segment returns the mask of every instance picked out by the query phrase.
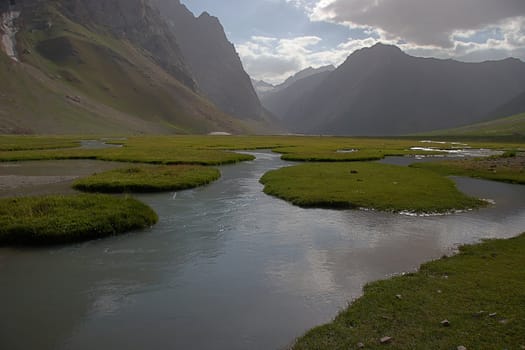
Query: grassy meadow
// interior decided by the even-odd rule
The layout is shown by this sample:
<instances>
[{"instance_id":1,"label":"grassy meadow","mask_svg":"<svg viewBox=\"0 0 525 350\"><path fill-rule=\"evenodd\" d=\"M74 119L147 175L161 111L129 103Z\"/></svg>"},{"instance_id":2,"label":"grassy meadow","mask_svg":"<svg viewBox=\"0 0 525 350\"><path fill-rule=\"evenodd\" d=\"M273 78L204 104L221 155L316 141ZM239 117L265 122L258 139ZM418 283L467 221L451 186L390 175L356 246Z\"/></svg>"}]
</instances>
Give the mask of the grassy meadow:
<instances>
[{"instance_id":1,"label":"grassy meadow","mask_svg":"<svg viewBox=\"0 0 525 350\"><path fill-rule=\"evenodd\" d=\"M507 240L492 240L476 245L461 247L459 255L435 261L422 265L419 272L372 283L366 286L363 295L337 316L333 322L313 329L297 340L292 350L354 349L457 349L460 345L470 349L523 349L525 345L525 316L524 312L525 294L525 233L519 237ZM391 337L389 344L380 344L380 338ZM442 323L445 319L449 322L448 326Z\"/></svg>"},{"instance_id":2,"label":"grassy meadow","mask_svg":"<svg viewBox=\"0 0 525 350\"><path fill-rule=\"evenodd\" d=\"M110 236L148 227L156 223L158 218L154 211L144 204L130 197L116 197L105 195L91 195L84 194L68 196L50 196L0 199L0 245L38 245L72 243Z\"/></svg>"},{"instance_id":3,"label":"grassy meadow","mask_svg":"<svg viewBox=\"0 0 525 350\"><path fill-rule=\"evenodd\" d=\"M301 207L346 208L367 208L395 212L406 211L420 213L426 213L445 212L457 209L475 208L484 205L482 201L467 196L458 191L454 183L450 180L440 175L430 171L405 167L367 162L355 162L353 163L313 163L283 168L269 172L262 177L261 183L265 185L265 193L281 198Z\"/></svg>"},{"instance_id":4,"label":"grassy meadow","mask_svg":"<svg viewBox=\"0 0 525 350\"><path fill-rule=\"evenodd\" d=\"M146 192L178 191L193 188L207 184L220 178L220 173L218 169L209 167L186 165L180 165L176 166L151 166L131 167L114 170L98 174L82 179L76 181L73 185L75 189L86 192L111 193Z\"/></svg>"},{"instance_id":5,"label":"grassy meadow","mask_svg":"<svg viewBox=\"0 0 525 350\"><path fill-rule=\"evenodd\" d=\"M27 148L36 141L34 135L17 138L18 150L8 150L0 148L0 161L52 160L63 159L96 159L100 160L157 164L183 164L220 165L252 160L253 156L231 152L242 150L268 149L281 154L284 160L297 161L317 161L317 162L378 160L387 156L425 154L435 154L440 152L426 152L409 150L413 147L430 146L414 138L396 139L325 137L285 136L154 136L132 137L125 140L111 142L124 145L120 148L92 150L72 148L59 150L37 149L33 146ZM474 142L469 144L474 148L507 149L516 149L525 147L521 143ZM0 136L0 145L9 142L9 136ZM435 144L441 148L453 148L451 144ZM64 137L68 142L72 139Z\"/></svg>"}]
</instances>

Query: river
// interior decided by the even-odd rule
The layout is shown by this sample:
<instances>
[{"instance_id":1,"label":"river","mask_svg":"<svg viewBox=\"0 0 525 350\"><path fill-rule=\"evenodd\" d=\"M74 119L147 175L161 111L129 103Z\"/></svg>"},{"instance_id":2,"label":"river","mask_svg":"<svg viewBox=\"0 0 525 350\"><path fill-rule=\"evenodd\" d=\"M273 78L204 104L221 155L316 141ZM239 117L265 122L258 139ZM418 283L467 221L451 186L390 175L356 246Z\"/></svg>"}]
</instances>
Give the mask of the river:
<instances>
[{"instance_id":1,"label":"river","mask_svg":"<svg viewBox=\"0 0 525 350\"><path fill-rule=\"evenodd\" d=\"M462 178L455 179L460 189L471 195L494 200L496 204L488 208L445 216L415 217L370 211L302 209L264 194L258 180L266 171L288 165L275 154L258 152L256 161L221 167L222 179L208 186L189 191L136 196L157 210L160 222L152 229L76 245L34 249L0 248L0 349L12 350L23 349L215 349L284 349L306 330L330 320L353 299L361 295L363 284L399 273L413 271L423 262L454 252L459 244L478 242L482 238L510 237L525 231L525 186Z\"/></svg>"}]
</instances>

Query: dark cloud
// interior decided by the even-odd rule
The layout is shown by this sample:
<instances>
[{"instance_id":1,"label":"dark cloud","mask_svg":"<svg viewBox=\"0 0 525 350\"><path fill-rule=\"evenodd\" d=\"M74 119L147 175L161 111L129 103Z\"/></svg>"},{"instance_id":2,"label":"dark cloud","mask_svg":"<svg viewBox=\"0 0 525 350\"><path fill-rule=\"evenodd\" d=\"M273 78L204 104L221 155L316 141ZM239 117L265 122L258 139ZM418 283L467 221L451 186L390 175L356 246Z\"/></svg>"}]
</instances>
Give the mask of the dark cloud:
<instances>
[{"instance_id":1,"label":"dark cloud","mask_svg":"<svg viewBox=\"0 0 525 350\"><path fill-rule=\"evenodd\" d=\"M335 0L327 5L316 9L313 16L318 19L329 19L340 23L347 22L357 25L378 28L385 32L387 36L396 37L420 45L432 45L447 48L454 46L450 36L455 30L477 30L512 17L525 16L525 0Z\"/></svg>"}]
</instances>

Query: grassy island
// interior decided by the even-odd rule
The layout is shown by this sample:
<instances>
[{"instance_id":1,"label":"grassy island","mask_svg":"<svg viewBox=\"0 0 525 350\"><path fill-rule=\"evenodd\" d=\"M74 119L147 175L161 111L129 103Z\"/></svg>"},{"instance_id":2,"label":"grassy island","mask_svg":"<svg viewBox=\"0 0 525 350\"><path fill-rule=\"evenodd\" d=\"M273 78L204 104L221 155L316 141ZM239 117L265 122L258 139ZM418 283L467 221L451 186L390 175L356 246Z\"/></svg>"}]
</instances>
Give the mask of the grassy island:
<instances>
[{"instance_id":1,"label":"grassy island","mask_svg":"<svg viewBox=\"0 0 525 350\"><path fill-rule=\"evenodd\" d=\"M50 196L0 199L0 245L37 245L71 243L89 240L124 233L132 230L146 228L156 223L158 218L154 211L146 205L132 198L115 197L106 195L93 195L84 194L69 196Z\"/></svg>"},{"instance_id":2,"label":"grassy island","mask_svg":"<svg viewBox=\"0 0 525 350\"><path fill-rule=\"evenodd\" d=\"M261 183L265 185L265 193L281 198L301 207L345 208L357 208L361 207L395 212L404 211L423 213L444 212L456 209L476 208L483 205L482 201L467 196L458 191L454 183L450 180L438 174L426 170L375 163L355 162L357 163L315 163L299 165L268 172L261 178Z\"/></svg>"},{"instance_id":3,"label":"grassy island","mask_svg":"<svg viewBox=\"0 0 525 350\"><path fill-rule=\"evenodd\" d=\"M457 349L460 345L470 349L521 349L525 347L525 261L525 234L511 240L491 240L478 245L461 247L459 255L424 264L419 272L369 284L364 289L364 295L354 302L331 323L311 330L295 343L293 350L332 349L359 349L362 345L366 349ZM391 337L383 345L380 340L386 337Z\"/></svg>"},{"instance_id":4,"label":"grassy island","mask_svg":"<svg viewBox=\"0 0 525 350\"><path fill-rule=\"evenodd\" d=\"M177 166L153 166L131 167L109 171L76 181L73 186L75 189L87 192L112 193L178 191L205 185L220 178L220 173L218 169L209 167L184 165Z\"/></svg>"}]
</instances>

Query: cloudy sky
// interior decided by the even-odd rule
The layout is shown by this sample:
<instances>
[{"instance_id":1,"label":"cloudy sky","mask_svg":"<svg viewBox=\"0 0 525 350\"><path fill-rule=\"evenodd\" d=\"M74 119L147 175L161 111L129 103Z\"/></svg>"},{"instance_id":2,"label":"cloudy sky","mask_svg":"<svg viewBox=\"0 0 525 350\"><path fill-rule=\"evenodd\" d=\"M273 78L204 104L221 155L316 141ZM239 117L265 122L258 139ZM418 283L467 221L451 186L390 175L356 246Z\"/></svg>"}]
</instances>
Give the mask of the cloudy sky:
<instances>
[{"instance_id":1,"label":"cloudy sky","mask_svg":"<svg viewBox=\"0 0 525 350\"><path fill-rule=\"evenodd\" d=\"M489 59L499 59L511 56L525 60L525 0L181 0L196 14L206 11L220 19L230 40L234 43L248 73L255 79L263 79L272 83L278 83L297 71L311 66L316 67L330 64L339 65L356 49L372 45L379 41L400 46L405 52L417 56L445 58L453 58L464 61L481 61Z\"/></svg>"}]
</instances>

